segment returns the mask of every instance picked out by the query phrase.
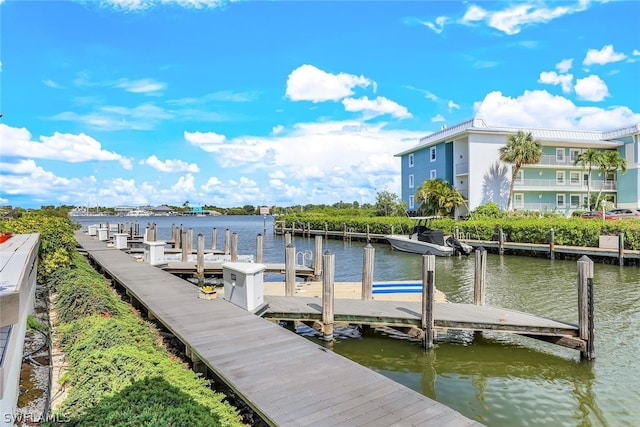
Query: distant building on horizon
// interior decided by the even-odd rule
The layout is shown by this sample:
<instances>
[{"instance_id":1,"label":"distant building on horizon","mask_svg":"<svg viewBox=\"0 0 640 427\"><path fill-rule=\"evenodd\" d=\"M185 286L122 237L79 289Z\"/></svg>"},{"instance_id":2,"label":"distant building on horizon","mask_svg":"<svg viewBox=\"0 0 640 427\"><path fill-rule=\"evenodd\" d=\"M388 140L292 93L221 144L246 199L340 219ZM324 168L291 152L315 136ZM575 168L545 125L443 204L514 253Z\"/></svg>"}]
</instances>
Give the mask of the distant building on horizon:
<instances>
[{"instance_id":1,"label":"distant building on horizon","mask_svg":"<svg viewBox=\"0 0 640 427\"><path fill-rule=\"evenodd\" d=\"M402 189L401 196L409 212L415 212L418 207L415 198L416 189L426 180L434 178L445 180L462 194L466 204L456 209L456 217L466 215L477 207L492 201L497 203L501 209L506 209L512 173L512 165L500 161L499 149L506 145L507 137L521 131L532 134L533 138L541 143L543 151L542 159L537 164L523 165L516 179L511 208L516 209L545 211L554 211L566 214L587 206L587 184L592 195L601 191L619 207L640 209L640 168L639 164L640 140L640 124L609 131L591 131L513 127L488 127L482 118L475 118L441 130L420 139L419 145L394 155L401 158ZM580 153L589 148L600 150L616 150L627 162L627 173L607 173L605 177L596 165L590 173L579 164L575 165L575 159Z\"/></svg>"}]
</instances>

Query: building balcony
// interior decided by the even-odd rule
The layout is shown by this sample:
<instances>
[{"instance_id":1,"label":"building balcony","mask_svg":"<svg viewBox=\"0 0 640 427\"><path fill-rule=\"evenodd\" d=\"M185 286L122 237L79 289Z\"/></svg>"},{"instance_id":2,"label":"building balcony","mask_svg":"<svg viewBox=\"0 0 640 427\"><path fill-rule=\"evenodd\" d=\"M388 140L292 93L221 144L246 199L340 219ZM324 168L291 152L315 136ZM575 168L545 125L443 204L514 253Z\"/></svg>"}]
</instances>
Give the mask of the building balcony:
<instances>
[{"instance_id":1,"label":"building balcony","mask_svg":"<svg viewBox=\"0 0 640 427\"><path fill-rule=\"evenodd\" d=\"M457 176L461 175L468 174L469 170L469 163L467 162L460 162L462 163L457 163L455 166L455 173Z\"/></svg>"},{"instance_id":2,"label":"building balcony","mask_svg":"<svg viewBox=\"0 0 640 427\"><path fill-rule=\"evenodd\" d=\"M573 182L566 180L564 182L560 182L554 179L527 179L523 180L517 181L513 190L548 191L574 191L585 192L588 190L586 182ZM591 192L600 190L609 192L613 191L617 191L617 181L599 180L592 180L590 187Z\"/></svg>"},{"instance_id":3,"label":"building balcony","mask_svg":"<svg viewBox=\"0 0 640 427\"><path fill-rule=\"evenodd\" d=\"M573 168L582 169L582 164L574 165L574 161L570 157L566 156L561 160L555 155L543 155L541 159L538 163L526 165L522 165L523 168L530 167L538 167L542 166L557 167L561 167L565 168L569 167Z\"/></svg>"}]
</instances>

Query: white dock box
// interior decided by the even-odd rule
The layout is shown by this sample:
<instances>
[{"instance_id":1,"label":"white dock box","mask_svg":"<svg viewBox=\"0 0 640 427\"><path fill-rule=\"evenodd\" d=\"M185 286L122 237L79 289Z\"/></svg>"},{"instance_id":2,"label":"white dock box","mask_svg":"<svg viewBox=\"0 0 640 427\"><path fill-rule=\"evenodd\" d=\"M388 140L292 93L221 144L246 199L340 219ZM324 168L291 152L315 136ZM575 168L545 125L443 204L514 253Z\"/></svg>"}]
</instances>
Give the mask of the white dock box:
<instances>
[{"instance_id":1,"label":"white dock box","mask_svg":"<svg viewBox=\"0 0 640 427\"><path fill-rule=\"evenodd\" d=\"M117 249L127 249L128 245L128 234L126 233L114 233L113 235L115 247Z\"/></svg>"},{"instance_id":2,"label":"white dock box","mask_svg":"<svg viewBox=\"0 0 640 427\"><path fill-rule=\"evenodd\" d=\"M224 298L238 306L247 310L252 311L264 303L263 280L265 265L257 263L235 262L223 263Z\"/></svg>"},{"instance_id":3,"label":"white dock box","mask_svg":"<svg viewBox=\"0 0 640 427\"><path fill-rule=\"evenodd\" d=\"M98 240L103 241L107 241L109 238L109 232L108 228L100 228L97 230Z\"/></svg>"},{"instance_id":4,"label":"white dock box","mask_svg":"<svg viewBox=\"0 0 640 427\"><path fill-rule=\"evenodd\" d=\"M88 235L91 236L96 236L97 234L98 225L94 225L96 224L92 225L89 225L88 228Z\"/></svg>"},{"instance_id":5,"label":"white dock box","mask_svg":"<svg viewBox=\"0 0 640 427\"><path fill-rule=\"evenodd\" d=\"M166 263L164 255L164 248L167 242L161 241L144 241L144 261L154 266L164 264Z\"/></svg>"}]
</instances>

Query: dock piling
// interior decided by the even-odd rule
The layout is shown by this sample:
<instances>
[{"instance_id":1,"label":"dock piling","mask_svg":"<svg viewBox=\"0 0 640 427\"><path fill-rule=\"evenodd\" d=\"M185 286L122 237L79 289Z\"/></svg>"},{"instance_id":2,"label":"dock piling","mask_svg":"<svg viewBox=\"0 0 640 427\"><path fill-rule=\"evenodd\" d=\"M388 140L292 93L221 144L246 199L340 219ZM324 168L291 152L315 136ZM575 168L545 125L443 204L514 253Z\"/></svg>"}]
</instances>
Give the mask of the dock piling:
<instances>
[{"instance_id":1,"label":"dock piling","mask_svg":"<svg viewBox=\"0 0 640 427\"><path fill-rule=\"evenodd\" d=\"M285 296L294 296L295 288L295 255L296 257L295 247L290 243L285 249Z\"/></svg>"},{"instance_id":2,"label":"dock piling","mask_svg":"<svg viewBox=\"0 0 640 427\"><path fill-rule=\"evenodd\" d=\"M323 341L333 341L334 315L334 288L335 266L335 255L328 250L323 256L323 282L322 305L322 321L323 325L322 330L322 337Z\"/></svg>"},{"instance_id":3,"label":"dock piling","mask_svg":"<svg viewBox=\"0 0 640 427\"><path fill-rule=\"evenodd\" d=\"M433 349L433 332L434 318L433 307L435 292L435 255L428 253L423 255L422 274L423 289L422 290L422 306L421 327L424 332L423 343L424 350L429 350Z\"/></svg>"},{"instance_id":4,"label":"dock piling","mask_svg":"<svg viewBox=\"0 0 640 427\"><path fill-rule=\"evenodd\" d=\"M555 248L554 233L555 233L553 228L550 229L549 245L550 259L553 260L555 259Z\"/></svg>"},{"instance_id":5,"label":"dock piling","mask_svg":"<svg viewBox=\"0 0 640 427\"><path fill-rule=\"evenodd\" d=\"M581 359L591 360L595 358L594 345L594 318L593 295L593 288L594 266L593 261L585 255L578 260L578 314L579 338L586 342L586 349L580 351Z\"/></svg>"},{"instance_id":6,"label":"dock piling","mask_svg":"<svg viewBox=\"0 0 640 427\"><path fill-rule=\"evenodd\" d=\"M485 305L486 274L486 266L487 252L485 248L479 247L475 252L475 260L474 283L474 305Z\"/></svg>"},{"instance_id":7,"label":"dock piling","mask_svg":"<svg viewBox=\"0 0 640 427\"><path fill-rule=\"evenodd\" d=\"M499 255L504 255L504 244L505 238L504 233L502 228L500 228L499 231L499 246L498 251Z\"/></svg>"},{"instance_id":8,"label":"dock piling","mask_svg":"<svg viewBox=\"0 0 640 427\"><path fill-rule=\"evenodd\" d=\"M182 234L182 241L181 250L182 248L181 255L181 261L183 262L187 262L188 260L188 248L186 242L188 237L188 233L183 231Z\"/></svg>"},{"instance_id":9,"label":"dock piling","mask_svg":"<svg viewBox=\"0 0 640 427\"><path fill-rule=\"evenodd\" d=\"M232 232L231 249L231 262L237 262L238 258L238 236L236 232Z\"/></svg>"},{"instance_id":10,"label":"dock piling","mask_svg":"<svg viewBox=\"0 0 640 427\"><path fill-rule=\"evenodd\" d=\"M197 234L197 260L196 275L198 282L198 286L202 287L204 284L204 236L201 234Z\"/></svg>"},{"instance_id":11,"label":"dock piling","mask_svg":"<svg viewBox=\"0 0 640 427\"><path fill-rule=\"evenodd\" d=\"M369 243L364 248L363 270L362 277L362 291L361 300L368 301L372 299L373 285L374 257L375 252L375 248Z\"/></svg>"},{"instance_id":12,"label":"dock piling","mask_svg":"<svg viewBox=\"0 0 640 427\"><path fill-rule=\"evenodd\" d=\"M618 239L619 237L618 248L618 256L619 266L624 266L624 232L619 232Z\"/></svg>"},{"instance_id":13,"label":"dock piling","mask_svg":"<svg viewBox=\"0 0 640 427\"><path fill-rule=\"evenodd\" d=\"M213 226L212 231L211 248L214 252L217 248L217 228Z\"/></svg>"},{"instance_id":14,"label":"dock piling","mask_svg":"<svg viewBox=\"0 0 640 427\"><path fill-rule=\"evenodd\" d=\"M230 231L227 227L227 229L225 229L224 250L224 254L227 255L231 254L230 253Z\"/></svg>"},{"instance_id":15,"label":"dock piling","mask_svg":"<svg viewBox=\"0 0 640 427\"><path fill-rule=\"evenodd\" d=\"M263 259L263 235L259 233L257 236L256 243L256 262L258 263L262 263Z\"/></svg>"},{"instance_id":16,"label":"dock piling","mask_svg":"<svg viewBox=\"0 0 640 427\"><path fill-rule=\"evenodd\" d=\"M315 235L315 243L314 266L314 276L319 277L322 271L322 240L323 240L321 235Z\"/></svg>"}]
</instances>

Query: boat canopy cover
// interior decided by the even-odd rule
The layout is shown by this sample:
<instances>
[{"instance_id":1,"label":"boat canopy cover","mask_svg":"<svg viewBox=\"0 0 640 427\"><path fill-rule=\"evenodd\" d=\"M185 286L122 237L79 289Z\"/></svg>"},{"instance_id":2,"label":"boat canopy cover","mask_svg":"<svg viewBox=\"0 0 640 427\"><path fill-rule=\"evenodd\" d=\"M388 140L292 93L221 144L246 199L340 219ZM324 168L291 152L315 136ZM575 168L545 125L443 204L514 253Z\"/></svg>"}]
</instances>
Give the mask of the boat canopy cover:
<instances>
[{"instance_id":1,"label":"boat canopy cover","mask_svg":"<svg viewBox=\"0 0 640 427\"><path fill-rule=\"evenodd\" d=\"M444 234L442 230L436 230L430 229L422 225L414 227L413 233L418 235L418 241L421 241L438 245L443 246L445 245Z\"/></svg>"}]
</instances>

